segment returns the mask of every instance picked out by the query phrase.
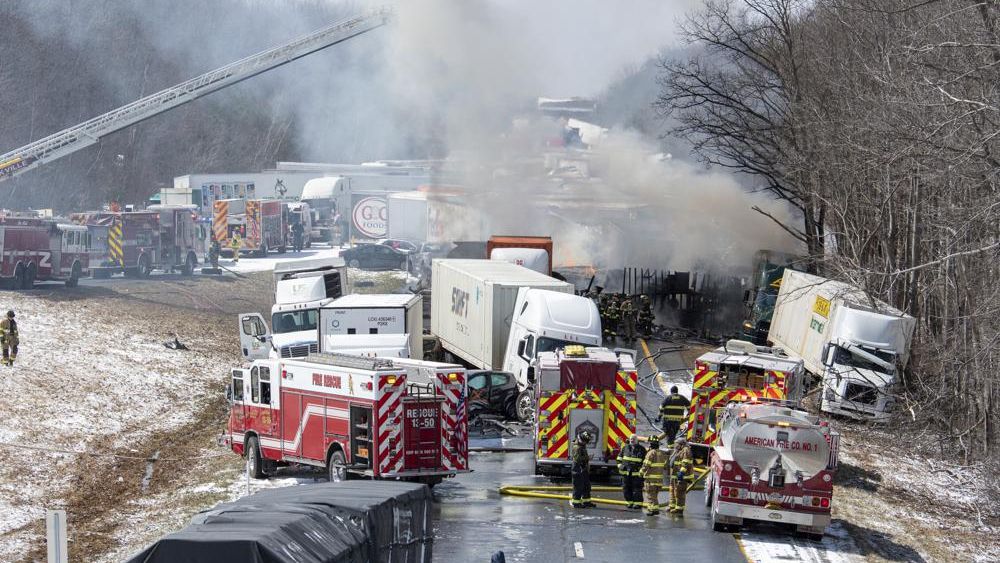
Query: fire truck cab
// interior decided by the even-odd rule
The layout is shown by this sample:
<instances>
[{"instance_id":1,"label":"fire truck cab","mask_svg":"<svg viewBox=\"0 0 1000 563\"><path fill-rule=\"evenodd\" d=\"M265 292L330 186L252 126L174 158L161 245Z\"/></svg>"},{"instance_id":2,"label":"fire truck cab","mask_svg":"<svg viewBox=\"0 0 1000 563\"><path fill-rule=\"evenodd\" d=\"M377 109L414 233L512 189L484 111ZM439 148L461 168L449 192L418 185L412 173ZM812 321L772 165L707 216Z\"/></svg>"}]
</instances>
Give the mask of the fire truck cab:
<instances>
[{"instance_id":1,"label":"fire truck cab","mask_svg":"<svg viewBox=\"0 0 1000 563\"><path fill-rule=\"evenodd\" d=\"M5 287L11 289L31 289L37 281L65 281L66 285L72 287L77 285L80 278L89 274L89 258L88 254L89 236L86 228L78 225L57 223L51 219L33 218L5 217L0 220L0 279Z\"/></svg>"},{"instance_id":2,"label":"fire truck cab","mask_svg":"<svg viewBox=\"0 0 1000 563\"><path fill-rule=\"evenodd\" d=\"M297 359L257 359L248 368L232 370L232 381L227 387L231 410L224 440L233 451L246 457L248 471L257 479L281 465L298 464L325 467L331 482L357 477L410 479L433 485L468 469L466 376L464 368L450 364L320 353Z\"/></svg>"},{"instance_id":3,"label":"fire truck cab","mask_svg":"<svg viewBox=\"0 0 1000 563\"><path fill-rule=\"evenodd\" d=\"M686 435L697 463L702 464L707 461L709 450L718 437L718 416L729 403L750 401L756 399L787 401L797 406L805 393L806 374L802 360L786 356L781 349L758 346L746 341L730 340L725 345L697 358L694 371L691 402L688 418Z\"/></svg>"},{"instance_id":4,"label":"fire truck cab","mask_svg":"<svg viewBox=\"0 0 1000 563\"><path fill-rule=\"evenodd\" d=\"M714 529L719 532L730 526L741 526L747 519L793 525L797 531L821 538L830 523L834 476L837 466L839 434L818 418L785 402L760 403L752 401L748 403L730 403L718 416L719 437L712 450L705 497Z\"/></svg>"},{"instance_id":5,"label":"fire truck cab","mask_svg":"<svg viewBox=\"0 0 1000 563\"><path fill-rule=\"evenodd\" d=\"M108 214L102 222L107 223L107 251L98 267L93 268L95 277L106 278L115 273L120 272L129 277L147 277L154 269L169 272L178 270L185 275L192 275L197 266L198 236L197 217L189 206L151 206L147 211L115 212Z\"/></svg>"},{"instance_id":6,"label":"fire truck cab","mask_svg":"<svg viewBox=\"0 0 1000 563\"><path fill-rule=\"evenodd\" d=\"M636 431L636 396L637 374L632 356L625 354L618 355L610 349L572 345L555 351L539 353L528 375L537 379L533 385L535 416L534 441L535 474L568 474L572 463L570 456L572 443L580 433L589 432L593 438L588 446L592 469L610 472L615 468L618 454L628 437Z\"/></svg>"}]
</instances>

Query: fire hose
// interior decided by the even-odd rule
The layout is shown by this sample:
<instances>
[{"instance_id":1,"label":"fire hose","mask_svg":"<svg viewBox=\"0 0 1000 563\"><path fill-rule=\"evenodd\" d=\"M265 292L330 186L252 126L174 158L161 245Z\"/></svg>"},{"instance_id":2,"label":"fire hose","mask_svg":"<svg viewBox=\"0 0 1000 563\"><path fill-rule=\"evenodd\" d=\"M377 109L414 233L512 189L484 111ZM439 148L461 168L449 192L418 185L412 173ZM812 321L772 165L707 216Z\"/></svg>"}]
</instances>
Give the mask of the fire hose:
<instances>
[{"instance_id":1,"label":"fire hose","mask_svg":"<svg viewBox=\"0 0 1000 563\"><path fill-rule=\"evenodd\" d=\"M572 496L568 494L559 494L572 492L572 486L564 485L505 485L500 486L499 493L503 495L556 500L572 500ZM623 500L601 497L591 497L592 502L612 505L625 506L631 504ZM696 487L704 478L708 471L707 469L694 468L694 472L700 475L687 487L687 491L698 490L704 487ZM592 486L590 491L603 492L621 492L622 488L618 486ZM667 507L669 503L663 503L660 507Z\"/></svg>"}]
</instances>

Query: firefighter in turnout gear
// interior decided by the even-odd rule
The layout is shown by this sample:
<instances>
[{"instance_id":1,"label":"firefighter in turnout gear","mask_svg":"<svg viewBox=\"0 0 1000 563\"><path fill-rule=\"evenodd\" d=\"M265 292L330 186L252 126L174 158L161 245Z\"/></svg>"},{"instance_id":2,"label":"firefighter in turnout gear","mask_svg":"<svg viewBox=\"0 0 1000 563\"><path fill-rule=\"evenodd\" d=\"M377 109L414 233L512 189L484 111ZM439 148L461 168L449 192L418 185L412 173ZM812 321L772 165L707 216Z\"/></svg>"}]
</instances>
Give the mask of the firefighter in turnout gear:
<instances>
[{"instance_id":1,"label":"firefighter in turnout gear","mask_svg":"<svg viewBox=\"0 0 1000 563\"><path fill-rule=\"evenodd\" d=\"M662 423L662 430L664 434L664 439L668 445L673 445L675 438L679 431L682 423L686 418L690 404L690 400L679 394L677 386L672 386L669 395L663 399L657 421Z\"/></svg>"},{"instance_id":2,"label":"firefighter in turnout gear","mask_svg":"<svg viewBox=\"0 0 1000 563\"><path fill-rule=\"evenodd\" d=\"M629 438L627 443L621 450L617 459L618 463L618 471L622 478L623 495L629 509L638 509L642 507L642 478L639 474L646 455L646 450L638 441L638 435L633 434Z\"/></svg>"},{"instance_id":3,"label":"firefighter in turnout gear","mask_svg":"<svg viewBox=\"0 0 1000 563\"><path fill-rule=\"evenodd\" d=\"M590 508L596 506L591 500L591 486L589 472L589 455L587 451L587 446L591 438L589 432L582 432L577 437L573 444L571 456L572 460L571 474L572 478L572 496L571 505L576 508Z\"/></svg>"},{"instance_id":4,"label":"firefighter in turnout gear","mask_svg":"<svg viewBox=\"0 0 1000 563\"><path fill-rule=\"evenodd\" d=\"M636 311L631 297L626 296L623 299L619 308L620 324L622 335L628 343L635 340L636 336Z\"/></svg>"},{"instance_id":5,"label":"firefighter in turnout gear","mask_svg":"<svg viewBox=\"0 0 1000 563\"><path fill-rule=\"evenodd\" d=\"M640 302L637 318L637 330L641 335L648 336L652 334L654 316L651 309L651 298L647 295L644 294L639 296Z\"/></svg>"},{"instance_id":6,"label":"firefighter in turnout gear","mask_svg":"<svg viewBox=\"0 0 1000 563\"><path fill-rule=\"evenodd\" d=\"M213 269L219 269L218 261L221 254L221 246L218 240L212 240L211 245L209 251L209 261Z\"/></svg>"},{"instance_id":7,"label":"firefighter in turnout gear","mask_svg":"<svg viewBox=\"0 0 1000 563\"><path fill-rule=\"evenodd\" d=\"M667 453L659 449L659 439L656 435L649 439L650 447L645 457L639 474L643 479L643 496L646 515L659 515L659 505L658 496L663 486L663 472L667 462Z\"/></svg>"},{"instance_id":8,"label":"firefighter in turnout gear","mask_svg":"<svg viewBox=\"0 0 1000 563\"><path fill-rule=\"evenodd\" d=\"M685 507L688 484L693 476L693 460L691 450L685 437L681 437L677 440L670 458L670 498L669 511L674 514L683 514Z\"/></svg>"},{"instance_id":9,"label":"firefighter in turnout gear","mask_svg":"<svg viewBox=\"0 0 1000 563\"><path fill-rule=\"evenodd\" d=\"M3 363L8 366L12 366L16 359L18 350L19 338L19 333L13 310L9 310L4 318L0 323L0 345L2 345L3 355Z\"/></svg>"},{"instance_id":10,"label":"firefighter in turnout gear","mask_svg":"<svg viewBox=\"0 0 1000 563\"><path fill-rule=\"evenodd\" d=\"M238 263L240 253L240 249L242 246L242 239L240 235L239 231L234 231L230 243L230 247L233 253L233 259L234 263Z\"/></svg>"}]
</instances>

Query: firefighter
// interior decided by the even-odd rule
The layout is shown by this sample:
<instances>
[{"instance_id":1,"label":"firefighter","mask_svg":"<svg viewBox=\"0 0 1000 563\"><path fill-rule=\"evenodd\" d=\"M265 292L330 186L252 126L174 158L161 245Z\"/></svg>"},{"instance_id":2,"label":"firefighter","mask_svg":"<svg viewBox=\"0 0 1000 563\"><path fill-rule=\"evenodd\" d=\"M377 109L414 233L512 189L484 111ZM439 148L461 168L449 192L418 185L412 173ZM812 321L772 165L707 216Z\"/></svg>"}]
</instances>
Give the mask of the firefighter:
<instances>
[{"instance_id":1,"label":"firefighter","mask_svg":"<svg viewBox=\"0 0 1000 563\"><path fill-rule=\"evenodd\" d=\"M651 309L651 298L647 295L640 295L640 304L637 316L637 328L639 333L643 335L648 336L652 334L653 322L654 316Z\"/></svg>"},{"instance_id":2,"label":"firefighter","mask_svg":"<svg viewBox=\"0 0 1000 563\"><path fill-rule=\"evenodd\" d=\"M662 423L662 427L664 438L668 445L673 445L674 441L682 423L687 415L688 410L690 406L690 401L679 393L676 385L671 387L669 395L663 399L660 408L659 415L656 420Z\"/></svg>"},{"instance_id":3,"label":"firefighter","mask_svg":"<svg viewBox=\"0 0 1000 563\"><path fill-rule=\"evenodd\" d=\"M642 507L642 478L639 474L646 456L646 449L638 442L638 435L634 434L629 437L627 444L622 449L618 457L618 470L622 478L623 495L629 509L638 509Z\"/></svg>"},{"instance_id":4,"label":"firefighter","mask_svg":"<svg viewBox=\"0 0 1000 563\"><path fill-rule=\"evenodd\" d=\"M577 437L572 448L572 465L571 470L573 491L571 505L576 508L591 508L595 506L590 497L591 493L591 486L589 474L589 455L587 451L587 446L590 441L590 434L582 431Z\"/></svg>"},{"instance_id":5,"label":"firefighter","mask_svg":"<svg viewBox=\"0 0 1000 563\"><path fill-rule=\"evenodd\" d=\"M658 496L663 486L663 472L667 462L667 453L659 449L659 436L651 436L649 440L650 448L646 454L639 474L643 479L643 496L646 515L659 515L659 505Z\"/></svg>"},{"instance_id":6,"label":"firefighter","mask_svg":"<svg viewBox=\"0 0 1000 563\"><path fill-rule=\"evenodd\" d=\"M293 248L294 252L301 252L303 248L303 240L304 228L301 221L297 221L292 225L291 229L293 237Z\"/></svg>"},{"instance_id":7,"label":"firefighter","mask_svg":"<svg viewBox=\"0 0 1000 563\"><path fill-rule=\"evenodd\" d=\"M636 334L636 311L631 297L624 297L619 308L619 314L621 330L626 341L631 342L635 340Z\"/></svg>"},{"instance_id":8,"label":"firefighter","mask_svg":"<svg viewBox=\"0 0 1000 563\"><path fill-rule=\"evenodd\" d=\"M209 260L213 269L219 269L218 261L221 254L221 245L218 240L213 239L209 251Z\"/></svg>"},{"instance_id":9,"label":"firefighter","mask_svg":"<svg viewBox=\"0 0 1000 563\"><path fill-rule=\"evenodd\" d=\"M239 258L240 254L240 249L242 246L242 239L239 231L237 230L233 232L232 238L230 242L230 246L232 250L233 254L233 259L234 263L238 263Z\"/></svg>"},{"instance_id":10,"label":"firefighter","mask_svg":"<svg viewBox=\"0 0 1000 563\"><path fill-rule=\"evenodd\" d=\"M620 306L617 294L612 294L609 299L607 307L607 324L605 332L605 337L612 339L617 339L620 313Z\"/></svg>"},{"instance_id":11,"label":"firefighter","mask_svg":"<svg viewBox=\"0 0 1000 563\"><path fill-rule=\"evenodd\" d=\"M2 346L2 361L4 365L12 366L16 359L18 350L19 338L19 333L13 310L8 310L5 318L0 323L0 346Z\"/></svg>"},{"instance_id":12,"label":"firefighter","mask_svg":"<svg viewBox=\"0 0 1000 563\"><path fill-rule=\"evenodd\" d=\"M669 513L683 515L685 507L688 483L693 475L693 460L691 450L685 437L679 437L670 456L670 495Z\"/></svg>"}]
</instances>

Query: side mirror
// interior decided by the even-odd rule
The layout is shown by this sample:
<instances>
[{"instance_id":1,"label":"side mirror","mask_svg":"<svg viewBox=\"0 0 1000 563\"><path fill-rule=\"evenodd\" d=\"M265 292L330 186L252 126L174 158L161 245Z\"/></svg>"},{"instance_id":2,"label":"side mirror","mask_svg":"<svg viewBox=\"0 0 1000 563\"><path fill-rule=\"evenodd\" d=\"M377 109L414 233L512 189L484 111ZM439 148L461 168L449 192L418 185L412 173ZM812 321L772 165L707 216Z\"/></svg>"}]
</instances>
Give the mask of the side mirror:
<instances>
[{"instance_id":1,"label":"side mirror","mask_svg":"<svg viewBox=\"0 0 1000 563\"><path fill-rule=\"evenodd\" d=\"M233 392L232 383L227 383L225 389L225 393L227 401L231 403L233 402Z\"/></svg>"},{"instance_id":2,"label":"side mirror","mask_svg":"<svg viewBox=\"0 0 1000 563\"><path fill-rule=\"evenodd\" d=\"M534 384L535 380L535 369L532 365L527 368L526 374L526 378L529 384Z\"/></svg>"},{"instance_id":3,"label":"side mirror","mask_svg":"<svg viewBox=\"0 0 1000 563\"><path fill-rule=\"evenodd\" d=\"M517 349L517 355L522 358L525 359L525 352L526 342L523 338L518 344Z\"/></svg>"}]
</instances>

